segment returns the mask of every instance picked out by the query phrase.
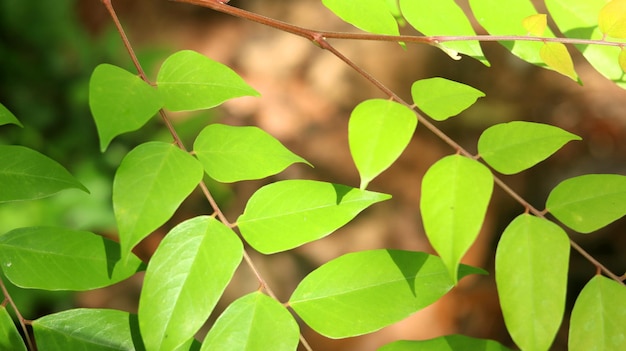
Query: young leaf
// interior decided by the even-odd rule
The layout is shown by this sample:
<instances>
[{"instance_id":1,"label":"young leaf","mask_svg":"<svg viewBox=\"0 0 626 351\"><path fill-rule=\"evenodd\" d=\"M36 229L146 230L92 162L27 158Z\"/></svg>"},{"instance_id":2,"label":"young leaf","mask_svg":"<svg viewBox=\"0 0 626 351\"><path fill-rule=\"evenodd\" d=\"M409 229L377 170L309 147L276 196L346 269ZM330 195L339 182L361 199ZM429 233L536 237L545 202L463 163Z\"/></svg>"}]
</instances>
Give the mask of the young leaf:
<instances>
[{"instance_id":1,"label":"young leaf","mask_svg":"<svg viewBox=\"0 0 626 351\"><path fill-rule=\"evenodd\" d=\"M478 235L484 219L493 188L493 177L490 171L481 163L459 155L451 155L443 158L429 168L422 180L422 191L420 207L426 234L432 246L441 257L447 268L452 279L456 283L458 266L461 259L473 243Z\"/></svg>"},{"instance_id":2,"label":"young leaf","mask_svg":"<svg viewBox=\"0 0 626 351\"><path fill-rule=\"evenodd\" d=\"M158 90L164 100L164 107L172 111L182 111L206 109L217 106L230 99L243 96L259 96L259 93L252 88L238 75L227 66L212 60L201 54L190 50L184 50L176 53L167 58L160 69L157 79Z\"/></svg>"},{"instance_id":3,"label":"young leaf","mask_svg":"<svg viewBox=\"0 0 626 351\"><path fill-rule=\"evenodd\" d=\"M540 56L547 66L577 82L577 75L575 71L573 62L569 53L564 44L553 42L547 42L540 48Z\"/></svg>"},{"instance_id":4,"label":"young leaf","mask_svg":"<svg viewBox=\"0 0 626 351\"><path fill-rule=\"evenodd\" d=\"M572 311L570 323L568 346L570 351L615 351L626 350L626 333L624 327L626 323L626 308L624 304L626 300L626 287L612 280L597 274L585 286L577 298Z\"/></svg>"},{"instance_id":5,"label":"young leaf","mask_svg":"<svg viewBox=\"0 0 626 351\"><path fill-rule=\"evenodd\" d=\"M513 340L523 350L549 350L563 319L567 286L567 278L570 246L567 234L557 225L545 219L523 214L514 219L506 228L499 241L495 259L496 281L499 298L506 326Z\"/></svg>"},{"instance_id":6,"label":"young leaf","mask_svg":"<svg viewBox=\"0 0 626 351\"><path fill-rule=\"evenodd\" d=\"M309 180L287 180L266 185L255 192L249 200L243 214L238 218L237 223L245 240L255 249L261 253L268 254L288 250L318 239L328 235L351 220L364 209L375 203L389 199L390 195L361 190L342 185Z\"/></svg>"},{"instance_id":7,"label":"young leaf","mask_svg":"<svg viewBox=\"0 0 626 351\"><path fill-rule=\"evenodd\" d=\"M424 79L414 82L411 88L412 97L416 106L425 113L437 121L442 121L458 114L474 104L478 98L485 96L484 93L470 86L443 78L435 77L434 78Z\"/></svg>"},{"instance_id":8,"label":"young leaf","mask_svg":"<svg viewBox=\"0 0 626 351\"><path fill-rule=\"evenodd\" d=\"M448 335L426 340L402 340L393 342L378 349L378 351L464 351L468 350L477 351L513 351L495 341L475 338L463 335Z\"/></svg>"},{"instance_id":9,"label":"young leaf","mask_svg":"<svg viewBox=\"0 0 626 351\"><path fill-rule=\"evenodd\" d=\"M516 121L494 125L482 133L478 142L478 151L480 155L489 165L502 174L514 174L527 169L544 160L554 153L566 143L573 140L581 140L581 138L552 125L520 121Z\"/></svg>"},{"instance_id":10,"label":"young leaf","mask_svg":"<svg viewBox=\"0 0 626 351\"><path fill-rule=\"evenodd\" d=\"M362 0L357 2L341 0L321 0L324 5L344 21L349 23L362 30L373 33L393 35L398 35L399 33L397 22L391 11L391 7L387 4L385 0Z\"/></svg>"},{"instance_id":11,"label":"young leaf","mask_svg":"<svg viewBox=\"0 0 626 351\"><path fill-rule=\"evenodd\" d=\"M542 36L545 31L547 27L547 14L535 14L527 17L523 19L522 24L524 28L529 32L527 33L537 36Z\"/></svg>"},{"instance_id":12,"label":"young leaf","mask_svg":"<svg viewBox=\"0 0 626 351\"><path fill-rule=\"evenodd\" d=\"M592 174L575 177L565 180L556 186L550 193L546 203L546 209L560 221L575 231L582 233L589 233L601 228L626 215L626 176L611 174Z\"/></svg>"},{"instance_id":13,"label":"young leaf","mask_svg":"<svg viewBox=\"0 0 626 351\"><path fill-rule=\"evenodd\" d=\"M119 67L107 64L101 64L94 69L89 84L89 104L98 132L101 150L105 150L113 138L121 134L139 129L163 106L157 91L137 76Z\"/></svg>"},{"instance_id":14,"label":"young leaf","mask_svg":"<svg viewBox=\"0 0 626 351\"><path fill-rule=\"evenodd\" d=\"M9 351L26 351L27 349L11 317L7 311L5 306L1 305L0 308L0 350Z\"/></svg>"},{"instance_id":15,"label":"young leaf","mask_svg":"<svg viewBox=\"0 0 626 351\"><path fill-rule=\"evenodd\" d=\"M234 232L212 217L200 216L181 223L171 230L159 245L148 266L139 302L139 324L145 345L148 350L173 350L178 348L194 336L207 319L242 259L243 245Z\"/></svg>"},{"instance_id":16,"label":"young leaf","mask_svg":"<svg viewBox=\"0 0 626 351\"><path fill-rule=\"evenodd\" d=\"M319 333L331 338L341 338L369 333L399 321L436 301L448 292L455 285L440 258L421 252L382 249L349 253L326 263L312 272L301 281L289 300L289 304L299 316L312 328ZM480 269L462 265L459 270L460 279L468 274L483 273Z\"/></svg>"},{"instance_id":17,"label":"young leaf","mask_svg":"<svg viewBox=\"0 0 626 351\"><path fill-rule=\"evenodd\" d=\"M7 278L14 284L20 287L50 290L89 290L114 284L131 276L142 268L142 262L135 256L131 254L125 263L120 258L120 248L118 243L95 234L89 232L49 227L30 227L16 229L0 236L0 264Z\"/></svg>"},{"instance_id":18,"label":"young leaf","mask_svg":"<svg viewBox=\"0 0 626 351\"><path fill-rule=\"evenodd\" d=\"M160 142L149 142L138 146L126 155L122 161L115 175L113 186L113 207L118 226L123 258L138 243L149 234L163 224L171 217L182 202L201 181L203 173L202 166L195 158L171 144Z\"/></svg>"},{"instance_id":19,"label":"young leaf","mask_svg":"<svg viewBox=\"0 0 626 351\"><path fill-rule=\"evenodd\" d=\"M310 165L307 161L288 150L276 139L264 131L256 127L237 127L220 124L211 124L203 129L195 140L194 151L197 157L204 167L205 172L213 179L224 183L264 178L280 172L293 163L300 162Z\"/></svg>"},{"instance_id":20,"label":"young leaf","mask_svg":"<svg viewBox=\"0 0 626 351\"><path fill-rule=\"evenodd\" d=\"M14 124L23 127L23 126L20 122L11 111L8 110L4 105L0 103L0 125L10 124Z\"/></svg>"},{"instance_id":21,"label":"young leaf","mask_svg":"<svg viewBox=\"0 0 626 351\"><path fill-rule=\"evenodd\" d=\"M14 145L0 145L0 190L0 203L6 202L37 199L50 196L62 190L74 188L90 193L86 187L73 177L65 168L55 161L40 153L26 147Z\"/></svg>"},{"instance_id":22,"label":"young leaf","mask_svg":"<svg viewBox=\"0 0 626 351\"><path fill-rule=\"evenodd\" d=\"M410 141L417 124L417 119L413 111L405 106L393 101L381 99L372 99L363 102L356 106L350 117L348 134L351 154L361 177L360 189L364 190L371 181L390 166L399 157Z\"/></svg>"},{"instance_id":23,"label":"young leaf","mask_svg":"<svg viewBox=\"0 0 626 351\"><path fill-rule=\"evenodd\" d=\"M264 351L268 350L277 351L293 351L297 349L299 338L299 327L291 314L280 303L264 294L258 291L242 297L232 303L217 320L207 335L202 345L201 351L218 350L229 350Z\"/></svg>"},{"instance_id":24,"label":"young leaf","mask_svg":"<svg viewBox=\"0 0 626 351\"><path fill-rule=\"evenodd\" d=\"M598 16L598 21L599 29L607 36L615 38L626 38L626 0L611 0L602 7Z\"/></svg>"},{"instance_id":25,"label":"young leaf","mask_svg":"<svg viewBox=\"0 0 626 351\"><path fill-rule=\"evenodd\" d=\"M440 0L436 1L426 0L399 0L402 13L408 22L416 29L426 35L436 35L440 36L451 35L466 35L471 36L476 35L469 20L460 7L452 0ZM440 43L440 46L465 54L478 60L489 67L489 63L485 57L478 41L457 41L453 42Z\"/></svg>"}]
</instances>

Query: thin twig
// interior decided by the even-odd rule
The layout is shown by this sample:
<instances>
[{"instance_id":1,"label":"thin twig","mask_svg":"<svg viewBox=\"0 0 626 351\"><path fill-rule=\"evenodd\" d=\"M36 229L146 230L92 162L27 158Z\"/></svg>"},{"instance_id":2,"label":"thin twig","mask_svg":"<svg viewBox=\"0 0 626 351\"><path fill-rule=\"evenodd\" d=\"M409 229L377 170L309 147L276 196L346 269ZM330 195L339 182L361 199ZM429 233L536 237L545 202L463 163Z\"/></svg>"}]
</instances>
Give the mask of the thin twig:
<instances>
[{"instance_id":1,"label":"thin twig","mask_svg":"<svg viewBox=\"0 0 626 351\"><path fill-rule=\"evenodd\" d=\"M4 294L5 298L11 306L15 313L21 327L23 331L26 341L29 350L36 351L36 347L33 343L30 337L25 321L26 321L21 314L18 309L10 295L2 279L0 277L0 288Z\"/></svg>"}]
</instances>

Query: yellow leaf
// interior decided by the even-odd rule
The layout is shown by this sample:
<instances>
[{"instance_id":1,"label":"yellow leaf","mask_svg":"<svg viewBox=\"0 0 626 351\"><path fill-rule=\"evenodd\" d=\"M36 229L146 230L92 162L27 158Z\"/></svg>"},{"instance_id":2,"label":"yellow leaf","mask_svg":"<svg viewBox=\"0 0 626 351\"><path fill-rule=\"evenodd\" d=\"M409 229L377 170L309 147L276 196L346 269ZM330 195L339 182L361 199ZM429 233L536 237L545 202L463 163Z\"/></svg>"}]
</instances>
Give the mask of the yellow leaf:
<instances>
[{"instance_id":1,"label":"yellow leaf","mask_svg":"<svg viewBox=\"0 0 626 351\"><path fill-rule=\"evenodd\" d=\"M537 36L542 36L545 31L547 27L547 14L535 14L527 17L522 20L522 24L525 29L531 34Z\"/></svg>"},{"instance_id":2,"label":"yellow leaf","mask_svg":"<svg viewBox=\"0 0 626 351\"><path fill-rule=\"evenodd\" d=\"M564 75L569 77L577 82L577 77L571 57L564 44L555 42L546 42L540 50L540 56L547 66Z\"/></svg>"},{"instance_id":3,"label":"yellow leaf","mask_svg":"<svg viewBox=\"0 0 626 351\"><path fill-rule=\"evenodd\" d=\"M626 0L612 0L605 5L600 11L598 21L601 32L608 36L615 38L626 38Z\"/></svg>"},{"instance_id":4,"label":"yellow leaf","mask_svg":"<svg viewBox=\"0 0 626 351\"><path fill-rule=\"evenodd\" d=\"M625 50L622 48L618 57L618 61L621 69L622 69L623 72L626 72L626 50Z\"/></svg>"}]
</instances>

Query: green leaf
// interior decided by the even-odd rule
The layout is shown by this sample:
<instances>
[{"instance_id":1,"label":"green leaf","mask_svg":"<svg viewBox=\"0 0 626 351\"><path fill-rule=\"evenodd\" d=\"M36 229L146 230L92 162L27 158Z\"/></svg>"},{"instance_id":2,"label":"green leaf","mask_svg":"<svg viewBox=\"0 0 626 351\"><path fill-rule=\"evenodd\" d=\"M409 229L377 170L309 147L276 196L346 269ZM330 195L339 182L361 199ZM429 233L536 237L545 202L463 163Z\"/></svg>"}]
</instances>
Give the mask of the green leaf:
<instances>
[{"instance_id":1,"label":"green leaf","mask_svg":"<svg viewBox=\"0 0 626 351\"><path fill-rule=\"evenodd\" d=\"M198 159L202 163L207 174L212 178L220 182L226 183L244 180L260 179L277 174L293 163L301 162L310 165L307 161L291 152L272 136L257 127L238 127L219 124L213 124L204 128L200 133L194 143L194 151Z\"/></svg>"},{"instance_id":2,"label":"green leaf","mask_svg":"<svg viewBox=\"0 0 626 351\"><path fill-rule=\"evenodd\" d=\"M136 316L123 311L106 309L75 309L47 315L32 322L35 339L39 351L71 350L76 351L95 351L144 350L140 340Z\"/></svg>"},{"instance_id":3,"label":"green leaf","mask_svg":"<svg viewBox=\"0 0 626 351\"><path fill-rule=\"evenodd\" d=\"M0 351L25 351L27 350L23 340L16 328L16 327L11 317L7 311L5 306L0 305Z\"/></svg>"},{"instance_id":4,"label":"green leaf","mask_svg":"<svg viewBox=\"0 0 626 351\"><path fill-rule=\"evenodd\" d=\"M98 132L101 150L105 150L113 138L121 134L139 129L162 107L162 102L157 91L139 77L119 67L107 64L101 64L94 69L89 84L89 104Z\"/></svg>"},{"instance_id":5,"label":"green leaf","mask_svg":"<svg viewBox=\"0 0 626 351\"><path fill-rule=\"evenodd\" d=\"M183 50L172 55L165 60L158 74L157 81L158 90L162 97L166 108L172 111L182 111L208 109L217 106L230 99L243 96L259 96L259 93L252 88L238 75L228 67L218 62L212 60L203 55L191 50Z\"/></svg>"},{"instance_id":6,"label":"green leaf","mask_svg":"<svg viewBox=\"0 0 626 351\"><path fill-rule=\"evenodd\" d=\"M113 207L118 226L123 258L138 243L149 234L167 221L173 214L181 203L201 181L203 173L202 166L195 158L173 145L160 142L149 142L138 146L126 155L122 161L115 175L113 186Z\"/></svg>"},{"instance_id":7,"label":"green leaf","mask_svg":"<svg viewBox=\"0 0 626 351\"><path fill-rule=\"evenodd\" d=\"M341 338L369 333L399 321L436 301L448 292L454 285L442 261L438 257L419 252L383 249L350 253L335 259L314 270L301 281L289 300L289 304L300 317L312 328L319 333L331 338ZM459 272L460 277L476 273L483 273L480 269L461 265Z\"/></svg>"},{"instance_id":8,"label":"green leaf","mask_svg":"<svg viewBox=\"0 0 626 351\"><path fill-rule=\"evenodd\" d=\"M578 79L571 56L564 44L555 42L547 42L540 48L540 56L547 66L560 73L570 78L575 81Z\"/></svg>"},{"instance_id":9,"label":"green leaf","mask_svg":"<svg viewBox=\"0 0 626 351\"><path fill-rule=\"evenodd\" d=\"M599 29L607 36L615 38L626 38L626 0L611 0L604 5L600 11L598 18Z\"/></svg>"},{"instance_id":10,"label":"green leaf","mask_svg":"<svg viewBox=\"0 0 626 351\"><path fill-rule=\"evenodd\" d=\"M173 350L178 348L194 335L206 321L233 275L242 258L243 252L243 245L235 233L212 217L200 216L181 223L171 230L162 241L151 259L147 269L139 303L139 323L144 342L148 350Z\"/></svg>"},{"instance_id":11,"label":"green leaf","mask_svg":"<svg viewBox=\"0 0 626 351\"><path fill-rule=\"evenodd\" d=\"M402 13L408 22L416 29L425 35L450 36L472 36L476 35L469 20L460 7L452 0L440 0L436 1L426 0L399 0ZM468 55L478 60L489 67L489 63L485 57L478 41L469 41L444 42L439 46Z\"/></svg>"},{"instance_id":12,"label":"green leaf","mask_svg":"<svg viewBox=\"0 0 626 351\"><path fill-rule=\"evenodd\" d=\"M437 77L434 78L424 79L414 82L411 88L412 97L416 106L425 113L437 121L442 121L458 114L474 104L478 98L485 96L484 93L470 86L443 78Z\"/></svg>"},{"instance_id":13,"label":"green leaf","mask_svg":"<svg viewBox=\"0 0 626 351\"><path fill-rule=\"evenodd\" d=\"M23 127L23 126L20 122L11 111L7 109L4 105L0 103L0 125L10 124L14 124Z\"/></svg>"},{"instance_id":14,"label":"green leaf","mask_svg":"<svg viewBox=\"0 0 626 351\"><path fill-rule=\"evenodd\" d=\"M506 228L499 241L495 259L496 281L500 303L507 329L515 343L523 350L549 350L563 319L567 286L567 278L570 246L567 234L557 225L545 219L523 214L514 219Z\"/></svg>"},{"instance_id":15,"label":"green leaf","mask_svg":"<svg viewBox=\"0 0 626 351\"><path fill-rule=\"evenodd\" d=\"M448 335L426 340L402 340L390 343L378 349L378 351L465 351L469 350L474 351L512 351L495 341L484 339L480 339L462 335Z\"/></svg>"},{"instance_id":16,"label":"green leaf","mask_svg":"<svg viewBox=\"0 0 626 351\"><path fill-rule=\"evenodd\" d=\"M386 0L362 0L357 2L341 0L322 0L323 4L334 13L343 20L362 30L373 33L393 35L398 35L399 33L397 22Z\"/></svg>"},{"instance_id":17,"label":"green leaf","mask_svg":"<svg viewBox=\"0 0 626 351\"><path fill-rule=\"evenodd\" d=\"M618 62L621 69L626 73L626 50L622 49L619 54L618 58Z\"/></svg>"},{"instance_id":18,"label":"green leaf","mask_svg":"<svg viewBox=\"0 0 626 351\"><path fill-rule=\"evenodd\" d=\"M288 250L318 239L328 235L351 220L364 209L375 203L389 199L390 195L361 190L342 185L309 180L287 180L266 185L255 192L248 202L243 214L239 217L237 223L244 238L253 248L262 253L267 254Z\"/></svg>"},{"instance_id":19,"label":"green leaf","mask_svg":"<svg viewBox=\"0 0 626 351\"><path fill-rule=\"evenodd\" d=\"M417 124L417 119L414 112L405 106L393 101L380 99L372 99L363 102L356 106L350 117L349 126L349 144L351 153L361 178L360 189L364 190L371 181L390 166L399 157L410 141Z\"/></svg>"},{"instance_id":20,"label":"green leaf","mask_svg":"<svg viewBox=\"0 0 626 351\"><path fill-rule=\"evenodd\" d=\"M124 280L143 268L140 260L132 254L126 262L120 261L120 248L118 243L95 234L89 232L50 227L30 227L16 229L0 236L0 264L7 278L14 284L20 287L50 290L88 290L111 285L120 281Z\"/></svg>"},{"instance_id":21,"label":"green leaf","mask_svg":"<svg viewBox=\"0 0 626 351\"><path fill-rule=\"evenodd\" d=\"M232 303L217 320L207 335L202 345L201 351L217 350L264 351L268 350L277 351L293 351L297 349L299 338L299 327L291 314L280 303L264 294L258 291L242 297Z\"/></svg>"},{"instance_id":22,"label":"green leaf","mask_svg":"<svg viewBox=\"0 0 626 351\"><path fill-rule=\"evenodd\" d=\"M624 303L626 299L626 287L612 280L596 274L585 286L576 300L571 316L568 342L570 351L617 351L626 350L626 331L624 327L626 323L626 307Z\"/></svg>"},{"instance_id":23,"label":"green leaf","mask_svg":"<svg viewBox=\"0 0 626 351\"><path fill-rule=\"evenodd\" d=\"M89 193L86 187L73 177L65 168L55 161L40 153L26 147L14 145L0 145L0 190L0 203L13 201L37 199L53 195L60 191L67 189L75 188Z\"/></svg>"},{"instance_id":24,"label":"green leaf","mask_svg":"<svg viewBox=\"0 0 626 351\"><path fill-rule=\"evenodd\" d=\"M547 14L535 14L527 17L522 20L522 25L528 32L530 34L541 37L545 31L547 27Z\"/></svg>"},{"instance_id":25,"label":"green leaf","mask_svg":"<svg viewBox=\"0 0 626 351\"><path fill-rule=\"evenodd\" d=\"M592 174L575 177L565 180L556 186L551 192L546 203L546 209L560 221L575 231L582 233L589 233L599 229L626 215L626 176L611 174Z\"/></svg>"},{"instance_id":26,"label":"green leaf","mask_svg":"<svg viewBox=\"0 0 626 351\"><path fill-rule=\"evenodd\" d=\"M493 177L490 171L482 164L474 160L458 155L451 155L443 158L429 168L422 180L422 190L420 207L426 234L431 244L440 256L448 269L451 278L456 282L459 262L475 240L483 223L493 188Z\"/></svg>"},{"instance_id":27,"label":"green leaf","mask_svg":"<svg viewBox=\"0 0 626 351\"><path fill-rule=\"evenodd\" d=\"M577 136L552 125L520 121L515 121L495 125L484 131L478 140L478 151L480 155L489 165L502 174L514 174L530 168L547 158L568 142L574 140L582 140Z\"/></svg>"}]
</instances>

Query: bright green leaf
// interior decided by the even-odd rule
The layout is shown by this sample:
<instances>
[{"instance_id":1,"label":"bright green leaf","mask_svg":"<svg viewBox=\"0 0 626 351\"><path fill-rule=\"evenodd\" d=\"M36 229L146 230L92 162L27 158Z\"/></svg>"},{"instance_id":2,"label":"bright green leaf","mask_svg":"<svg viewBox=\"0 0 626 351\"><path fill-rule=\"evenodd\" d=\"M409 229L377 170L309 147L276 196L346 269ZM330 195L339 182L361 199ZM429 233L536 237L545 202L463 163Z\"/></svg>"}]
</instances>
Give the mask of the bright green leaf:
<instances>
[{"instance_id":1,"label":"bright green leaf","mask_svg":"<svg viewBox=\"0 0 626 351\"><path fill-rule=\"evenodd\" d=\"M7 109L4 105L0 103L0 125L11 124L15 124L21 127L24 127L11 111Z\"/></svg>"},{"instance_id":2,"label":"bright green leaf","mask_svg":"<svg viewBox=\"0 0 626 351\"><path fill-rule=\"evenodd\" d=\"M618 58L618 62L621 69L626 73L626 50L622 49L619 54Z\"/></svg>"},{"instance_id":3,"label":"bright green leaf","mask_svg":"<svg viewBox=\"0 0 626 351\"><path fill-rule=\"evenodd\" d=\"M513 340L522 350L537 351L549 351L563 318L567 286L567 278L570 246L568 237L562 228L547 220L527 214L523 214L514 219L506 228L499 241L495 259L496 281L500 303L507 328Z\"/></svg>"},{"instance_id":4,"label":"bright green leaf","mask_svg":"<svg viewBox=\"0 0 626 351\"><path fill-rule=\"evenodd\" d=\"M527 169L544 160L554 153L566 143L573 140L581 140L581 138L552 125L520 121L515 121L495 125L484 131L478 140L478 151L480 155L489 165L502 174L514 174Z\"/></svg>"},{"instance_id":5,"label":"bright green leaf","mask_svg":"<svg viewBox=\"0 0 626 351\"><path fill-rule=\"evenodd\" d=\"M436 1L428 0L399 0L402 13L408 22L416 29L425 35L450 36L474 36L476 34L469 20L460 7L456 4L454 0L440 0ZM489 67L489 63L485 57L478 41L468 41L445 42L440 44L441 47L460 52L476 59Z\"/></svg>"},{"instance_id":6,"label":"bright green leaf","mask_svg":"<svg viewBox=\"0 0 626 351\"><path fill-rule=\"evenodd\" d=\"M319 333L331 338L341 338L369 333L399 321L436 301L450 290L455 285L440 258L420 252L383 249L350 253L335 259L323 265L312 272L301 281L289 300L289 304L300 317L312 328ZM481 269L461 265L458 273L460 278L469 274L482 273Z\"/></svg>"},{"instance_id":7,"label":"bright green leaf","mask_svg":"<svg viewBox=\"0 0 626 351\"><path fill-rule=\"evenodd\" d=\"M577 80L577 76L572 59L567 49L564 44L555 42L547 42L540 48L540 56L547 66L575 81Z\"/></svg>"},{"instance_id":8,"label":"bright green leaf","mask_svg":"<svg viewBox=\"0 0 626 351\"><path fill-rule=\"evenodd\" d=\"M600 11L598 18L599 29L607 36L615 38L626 38L626 0L611 0L604 5Z\"/></svg>"},{"instance_id":9,"label":"bright green leaf","mask_svg":"<svg viewBox=\"0 0 626 351\"><path fill-rule=\"evenodd\" d=\"M139 129L163 106L158 93L154 88L137 76L119 67L107 64L101 64L94 69L89 84L89 105L98 130L101 150L105 150L113 138L121 134Z\"/></svg>"},{"instance_id":10,"label":"bright green leaf","mask_svg":"<svg viewBox=\"0 0 626 351\"><path fill-rule=\"evenodd\" d=\"M38 152L26 147L14 145L0 145L0 190L0 203L13 201L37 199L49 196L66 189L76 188L89 193L89 191L62 166L57 162Z\"/></svg>"},{"instance_id":11,"label":"bright green leaf","mask_svg":"<svg viewBox=\"0 0 626 351\"><path fill-rule=\"evenodd\" d=\"M275 300L258 291L242 297L235 301L223 312L207 335L202 345L201 351L217 350L260 351L296 351L299 340L299 327L293 317L284 306Z\"/></svg>"},{"instance_id":12,"label":"bright green leaf","mask_svg":"<svg viewBox=\"0 0 626 351\"><path fill-rule=\"evenodd\" d=\"M349 144L351 153L361 178L360 189L365 190L369 182L390 166L399 157L410 141L417 124L417 119L414 112L410 108L393 101L381 99L372 99L363 102L356 106L350 117L349 126Z\"/></svg>"},{"instance_id":13,"label":"bright green leaf","mask_svg":"<svg viewBox=\"0 0 626 351\"><path fill-rule=\"evenodd\" d=\"M258 251L267 254L291 249L326 236L347 223L363 210L373 204L390 198L390 195L361 190L342 185L309 180L286 180L267 185L257 190L249 200L243 213L238 219L237 223L245 240Z\"/></svg>"},{"instance_id":14,"label":"bright green leaf","mask_svg":"<svg viewBox=\"0 0 626 351\"><path fill-rule=\"evenodd\" d=\"M139 303L139 323L144 342L148 350L173 350L178 348L194 335L206 321L233 275L242 258L243 246L240 240L234 232L212 217L200 216L181 223L171 230L162 241L151 259L147 269Z\"/></svg>"},{"instance_id":15,"label":"bright green leaf","mask_svg":"<svg viewBox=\"0 0 626 351\"><path fill-rule=\"evenodd\" d=\"M162 97L166 108L172 111L182 111L208 109L217 106L230 99L245 96L256 96L260 94L252 88L238 75L228 67L218 62L214 61L199 53L189 50L184 50L171 55L163 64L158 74L157 81L158 90Z\"/></svg>"},{"instance_id":16,"label":"bright green leaf","mask_svg":"<svg viewBox=\"0 0 626 351\"><path fill-rule=\"evenodd\" d=\"M546 203L546 209L560 221L575 231L582 233L589 233L601 228L626 215L626 176L611 174L592 174L575 177L565 180L556 186L551 192Z\"/></svg>"},{"instance_id":17,"label":"bright green leaf","mask_svg":"<svg viewBox=\"0 0 626 351\"><path fill-rule=\"evenodd\" d=\"M264 178L279 173L293 163L302 162L310 165L307 161L288 150L276 139L264 131L256 127L238 127L219 124L211 124L201 131L194 143L194 151L197 157L203 165L206 172L211 178L224 183Z\"/></svg>"},{"instance_id":18,"label":"bright green leaf","mask_svg":"<svg viewBox=\"0 0 626 351\"><path fill-rule=\"evenodd\" d=\"M120 248L118 243L95 234L89 232L50 227L29 227L16 229L0 236L0 264L6 276L13 284L25 288L33 288L51 290L89 290L114 284L129 277L142 268L142 262L132 254L126 262L120 261Z\"/></svg>"},{"instance_id":19,"label":"bright green leaf","mask_svg":"<svg viewBox=\"0 0 626 351\"><path fill-rule=\"evenodd\" d=\"M435 120L442 121L458 114L474 104L478 98L485 96L484 93L470 86L440 77L425 79L414 82L411 88L412 97L416 106Z\"/></svg>"},{"instance_id":20,"label":"bright green leaf","mask_svg":"<svg viewBox=\"0 0 626 351\"><path fill-rule=\"evenodd\" d=\"M537 36L542 36L545 31L547 27L547 14L533 14L523 19L522 24L524 28L529 32L527 33Z\"/></svg>"},{"instance_id":21,"label":"bright green leaf","mask_svg":"<svg viewBox=\"0 0 626 351\"><path fill-rule=\"evenodd\" d=\"M18 332L14 323L11 317L7 311L5 306L0 305L0 351L25 351L27 350L23 340Z\"/></svg>"},{"instance_id":22,"label":"bright green leaf","mask_svg":"<svg viewBox=\"0 0 626 351\"><path fill-rule=\"evenodd\" d=\"M571 316L569 334L569 351L621 351L626 350L626 304L626 287L612 280L596 274L585 286L576 300Z\"/></svg>"},{"instance_id":23,"label":"bright green leaf","mask_svg":"<svg viewBox=\"0 0 626 351\"><path fill-rule=\"evenodd\" d=\"M118 226L123 258L141 240L168 220L174 213L180 204L201 181L203 173L202 166L195 158L171 144L159 142L150 142L138 146L126 155L122 161L115 175L113 186L113 206Z\"/></svg>"},{"instance_id":24,"label":"bright green leaf","mask_svg":"<svg viewBox=\"0 0 626 351\"><path fill-rule=\"evenodd\" d=\"M482 164L474 160L458 155L451 155L443 158L429 168L422 180L422 190L420 207L426 234L431 244L440 256L448 269L450 275L455 283L459 263L461 259L476 239L483 223L493 188L493 177L490 171Z\"/></svg>"},{"instance_id":25,"label":"bright green leaf","mask_svg":"<svg viewBox=\"0 0 626 351\"><path fill-rule=\"evenodd\" d=\"M378 351L469 351L512 351L506 347L495 341L484 339L480 339L462 335L449 335L427 340L402 340L393 342L378 349Z\"/></svg>"},{"instance_id":26,"label":"bright green leaf","mask_svg":"<svg viewBox=\"0 0 626 351\"><path fill-rule=\"evenodd\" d=\"M322 0L323 4L334 13L343 20L353 25L358 28L368 32L380 34L397 35L399 34L397 22L386 0L362 0L357 2L353 1L337 0Z\"/></svg>"}]
</instances>

